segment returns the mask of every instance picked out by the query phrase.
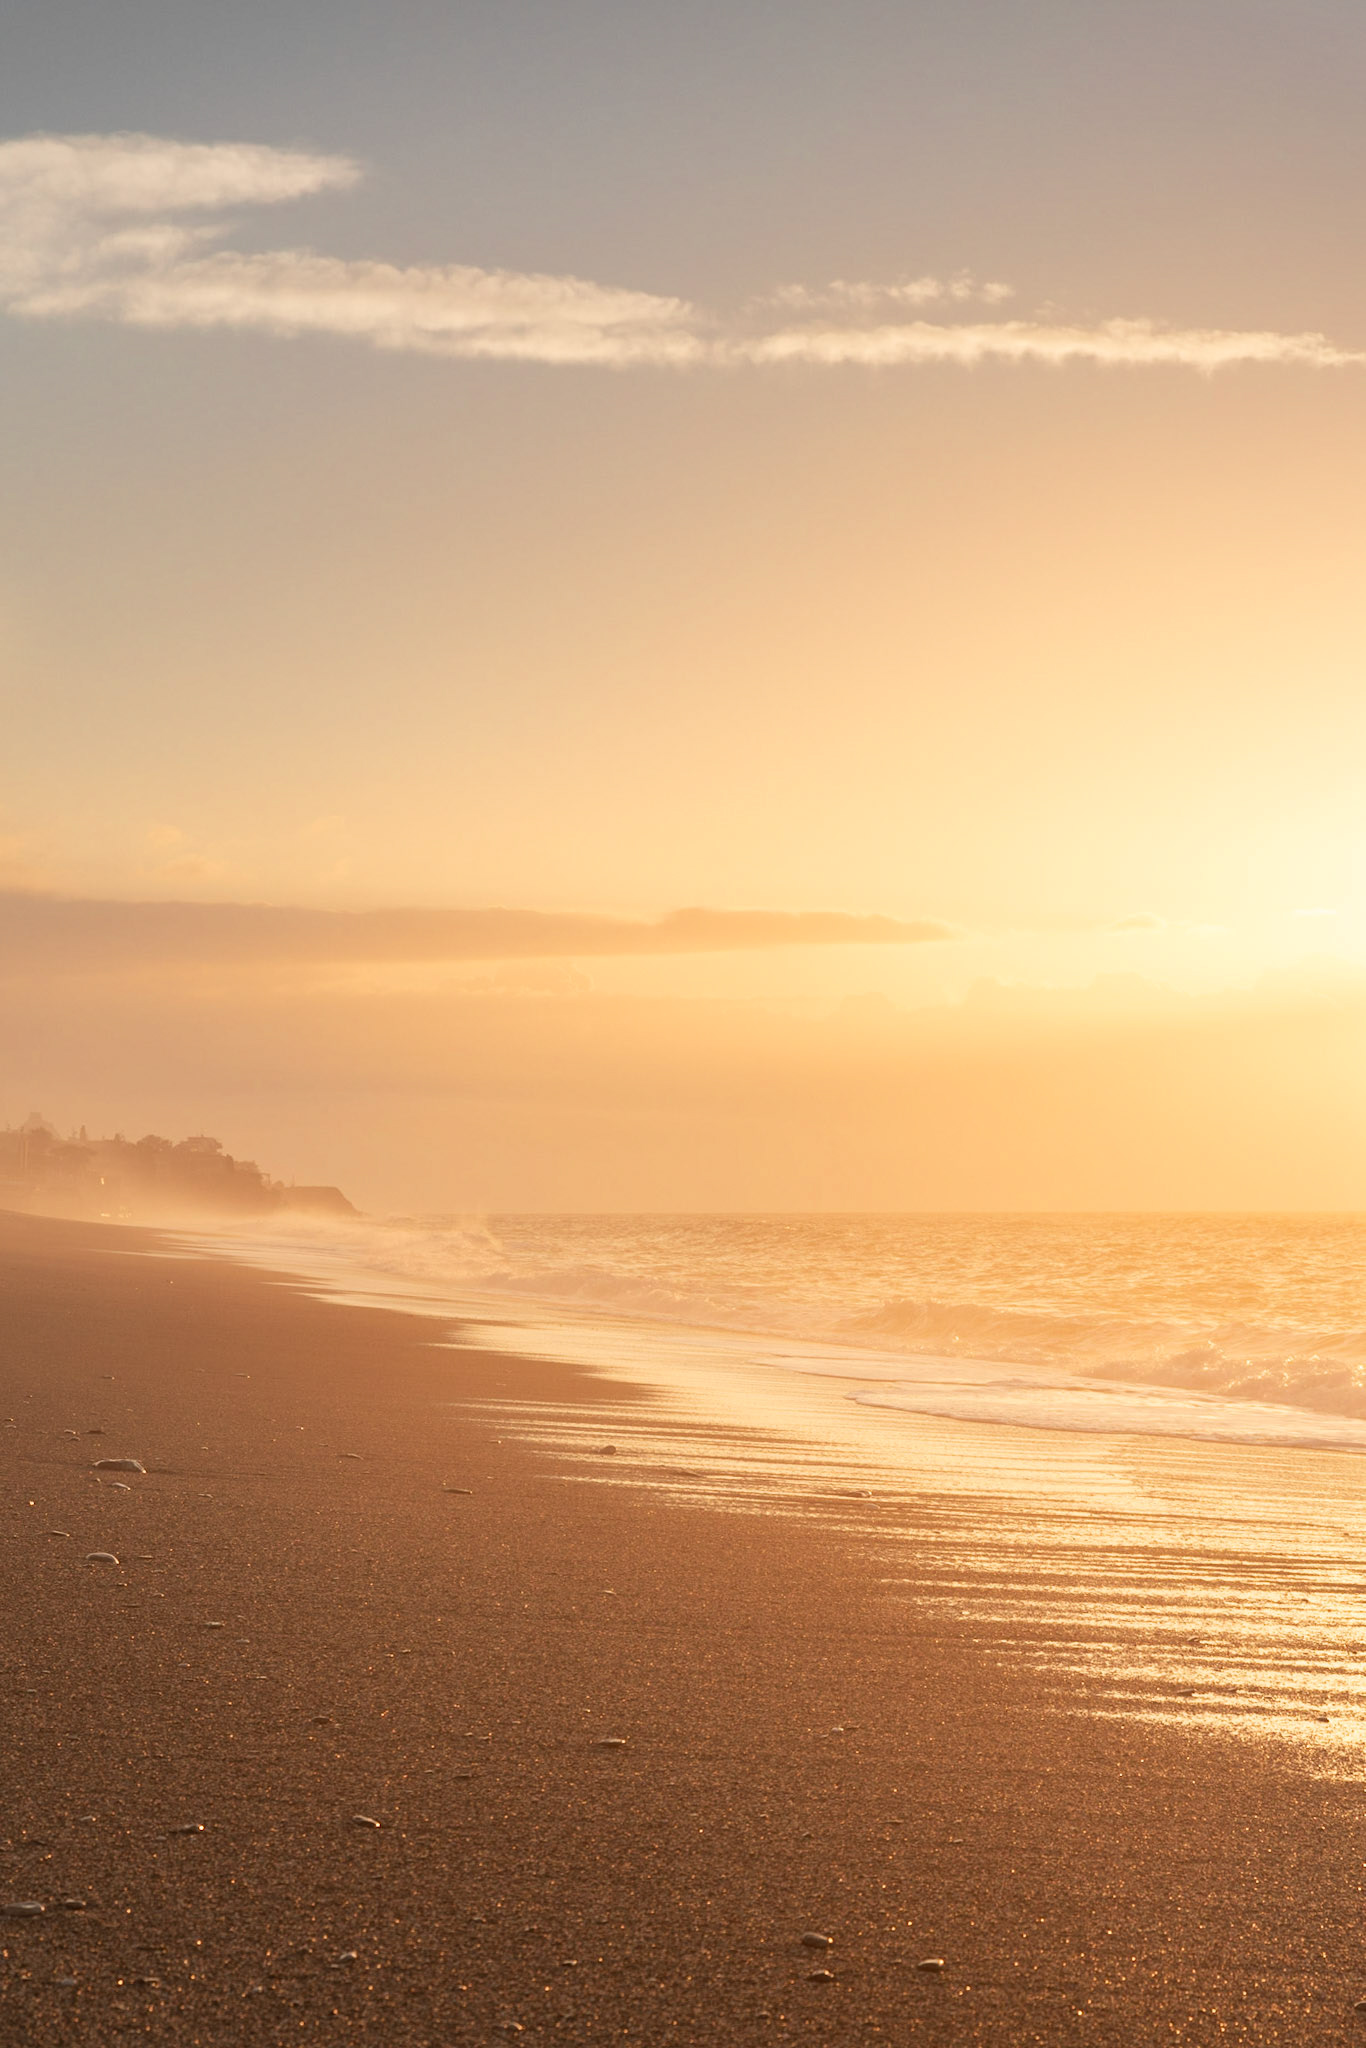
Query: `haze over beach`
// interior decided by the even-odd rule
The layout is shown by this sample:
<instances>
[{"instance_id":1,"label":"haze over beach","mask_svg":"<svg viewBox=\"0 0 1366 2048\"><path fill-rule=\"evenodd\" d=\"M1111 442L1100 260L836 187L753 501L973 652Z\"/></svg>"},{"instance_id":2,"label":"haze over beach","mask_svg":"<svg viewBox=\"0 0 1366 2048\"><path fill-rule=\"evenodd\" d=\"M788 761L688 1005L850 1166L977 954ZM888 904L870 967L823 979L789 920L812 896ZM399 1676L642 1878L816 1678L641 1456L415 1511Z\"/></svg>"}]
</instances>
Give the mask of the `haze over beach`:
<instances>
[{"instance_id":1,"label":"haze over beach","mask_svg":"<svg viewBox=\"0 0 1366 2048\"><path fill-rule=\"evenodd\" d=\"M48 3L7 27L0 95L0 1444L11 1539L0 1859L0 2042L566 2041L1293 2042L1351 2040L1363 2024L1360 1593L1366 1419L1366 745L1363 19L1342 0L1155 3L583 0Z\"/></svg>"}]
</instances>

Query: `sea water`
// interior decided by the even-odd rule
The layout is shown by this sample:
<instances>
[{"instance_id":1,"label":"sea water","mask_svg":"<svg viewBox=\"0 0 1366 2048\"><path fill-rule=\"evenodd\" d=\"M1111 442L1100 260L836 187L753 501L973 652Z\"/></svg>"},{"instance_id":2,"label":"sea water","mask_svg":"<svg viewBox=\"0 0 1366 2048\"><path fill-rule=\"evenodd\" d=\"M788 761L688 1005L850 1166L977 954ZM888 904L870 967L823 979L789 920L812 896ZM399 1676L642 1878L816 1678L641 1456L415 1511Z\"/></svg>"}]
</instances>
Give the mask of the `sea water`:
<instances>
[{"instance_id":1,"label":"sea water","mask_svg":"<svg viewBox=\"0 0 1366 2048\"><path fill-rule=\"evenodd\" d=\"M500 1317L538 1348L555 1331L557 1354L589 1365L635 1331L680 1354L690 1340L712 1359L719 1341L738 1359L848 1382L847 1397L873 1408L1019 1426L1354 1450L1366 1450L1366 1217L1210 1215L441 1216L277 1224L238 1245L295 1270L419 1297L424 1303Z\"/></svg>"}]
</instances>

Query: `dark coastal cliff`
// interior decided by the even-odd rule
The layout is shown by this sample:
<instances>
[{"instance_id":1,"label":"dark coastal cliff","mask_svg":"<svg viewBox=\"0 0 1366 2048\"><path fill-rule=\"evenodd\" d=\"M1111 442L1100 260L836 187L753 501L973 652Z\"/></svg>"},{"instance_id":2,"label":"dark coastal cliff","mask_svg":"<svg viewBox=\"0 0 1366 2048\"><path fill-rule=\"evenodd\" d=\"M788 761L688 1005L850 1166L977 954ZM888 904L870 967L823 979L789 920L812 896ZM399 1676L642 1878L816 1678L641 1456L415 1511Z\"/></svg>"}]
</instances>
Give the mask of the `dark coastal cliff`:
<instances>
[{"instance_id":1,"label":"dark coastal cliff","mask_svg":"<svg viewBox=\"0 0 1366 2048\"><path fill-rule=\"evenodd\" d=\"M65 1140L36 1113L18 1127L0 1130L0 1206L52 1215L119 1220L152 1220L177 1215L245 1217L292 1211L337 1216L358 1213L336 1187L287 1185L270 1179L254 1161L236 1160L212 1137L197 1134L177 1143L161 1136L89 1138L84 1129Z\"/></svg>"}]
</instances>

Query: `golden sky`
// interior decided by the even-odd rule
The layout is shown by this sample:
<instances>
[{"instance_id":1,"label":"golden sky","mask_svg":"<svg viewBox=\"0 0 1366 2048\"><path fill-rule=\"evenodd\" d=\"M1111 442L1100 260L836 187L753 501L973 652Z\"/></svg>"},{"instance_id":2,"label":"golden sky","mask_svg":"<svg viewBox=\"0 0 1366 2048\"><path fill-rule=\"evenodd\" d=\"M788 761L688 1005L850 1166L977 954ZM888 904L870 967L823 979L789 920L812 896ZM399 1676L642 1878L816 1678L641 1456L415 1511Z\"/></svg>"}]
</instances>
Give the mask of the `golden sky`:
<instances>
[{"instance_id":1,"label":"golden sky","mask_svg":"<svg viewBox=\"0 0 1366 2048\"><path fill-rule=\"evenodd\" d=\"M0 964L16 994L0 1031L0 1114L199 1124L299 1175L368 1180L376 1199L570 1206L1352 1205L1366 1199L1344 1138L1363 1108L1342 993L1365 975L1366 315L1359 276L1366 27L1345 4L884 6L583 4L439 10L290 0L266 10L55 0L15 38L0 139L0 672L6 731L0 793ZM1002 985L993 1045L1086 1034L1095 1092L1190 1091L1190 1031L1226 1033L1225 1107L1202 1136L1174 1108L1160 1172L1138 1119L1112 1114L1102 1169L1093 1112L1064 1088L1046 1162L924 1135L931 1037L951 1015L959 1126L1042 1085L1028 1062L997 1088L973 1066L983 984ZM238 938L230 973L212 905L377 915L343 940ZM833 926L696 928L684 947L655 928L691 905L719 913L838 914ZM439 1173L412 1132L481 1071L478 1139L455 1116ZM136 900L202 906L152 951L108 917ZM301 1018L319 1048L349 1048L330 1099L290 1065ZM1333 1073L1319 1140L1294 1140L1304 1065ZM166 1019L193 1015L204 1067L167 1082ZM861 1137L872 1072L899 1106L887 1159ZM543 913L545 940L470 935L469 913ZM765 1055L809 1077L782 1105L752 1078L757 1017ZM522 1064L496 1073L469 1050L497 1008ZM873 996L910 1021L870 1049L857 1003ZM466 917L435 940L382 918L409 908ZM237 1081L222 1062L246 1011L260 1026ZM609 1083L637 1067L659 1126ZM89 1034L92 1009L121 1021L118 1058ZM711 1044L702 1118L686 1044Z\"/></svg>"}]
</instances>

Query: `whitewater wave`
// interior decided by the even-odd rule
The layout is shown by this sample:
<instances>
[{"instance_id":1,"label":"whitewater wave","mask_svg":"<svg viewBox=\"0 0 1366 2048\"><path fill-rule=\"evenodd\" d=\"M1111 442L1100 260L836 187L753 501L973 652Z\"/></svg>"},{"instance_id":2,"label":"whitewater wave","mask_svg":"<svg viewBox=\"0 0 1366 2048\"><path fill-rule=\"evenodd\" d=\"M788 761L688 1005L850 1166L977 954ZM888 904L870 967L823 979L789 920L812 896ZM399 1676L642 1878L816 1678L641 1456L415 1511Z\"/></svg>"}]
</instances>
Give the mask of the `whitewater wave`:
<instances>
[{"instance_id":1,"label":"whitewater wave","mask_svg":"<svg viewBox=\"0 0 1366 2048\"><path fill-rule=\"evenodd\" d=\"M1158 1385L1245 1401L1280 1403L1366 1419L1366 1331L1330 1332L1261 1327L1237 1320L1202 1331L1170 1321L1144 1322L1113 1316L1051 1316L982 1306L902 1300L847 1319L841 1332L853 1341L903 1348L911 1355L956 1353L1003 1362L1051 1367L1094 1378Z\"/></svg>"}]
</instances>

